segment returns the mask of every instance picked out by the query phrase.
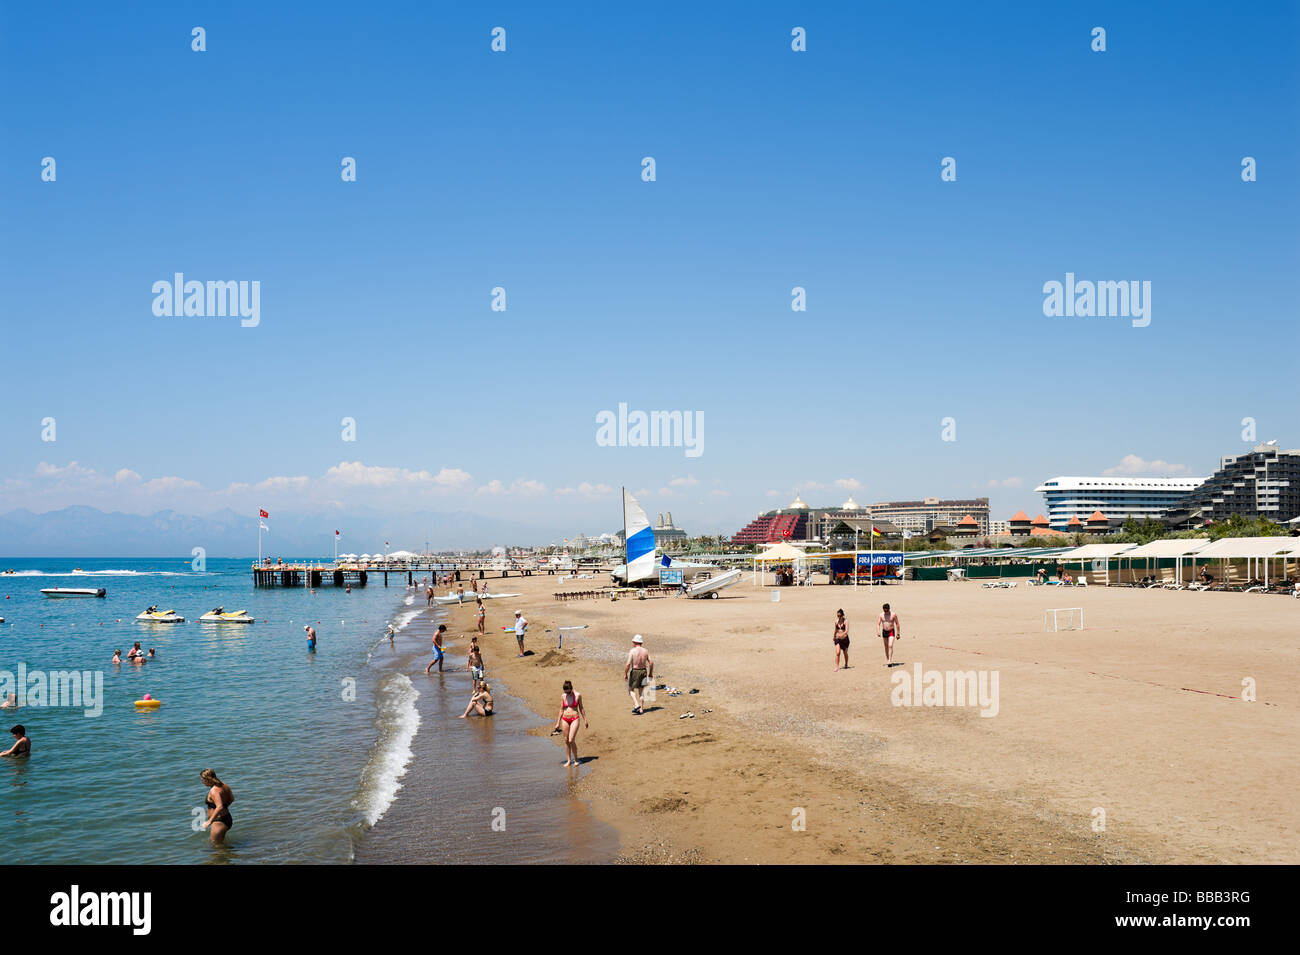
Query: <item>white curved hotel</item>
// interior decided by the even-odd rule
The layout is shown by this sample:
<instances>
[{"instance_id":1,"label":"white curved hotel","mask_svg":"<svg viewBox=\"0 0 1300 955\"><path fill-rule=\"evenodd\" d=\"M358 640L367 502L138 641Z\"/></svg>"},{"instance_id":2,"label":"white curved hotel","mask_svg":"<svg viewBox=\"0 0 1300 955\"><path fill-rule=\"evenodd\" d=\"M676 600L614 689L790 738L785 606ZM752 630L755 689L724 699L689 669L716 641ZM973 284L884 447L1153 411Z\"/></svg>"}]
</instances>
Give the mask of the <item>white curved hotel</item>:
<instances>
[{"instance_id":1,"label":"white curved hotel","mask_svg":"<svg viewBox=\"0 0 1300 955\"><path fill-rule=\"evenodd\" d=\"M1138 478L1061 476L1049 479L1034 489L1045 497L1049 522L1051 529L1065 531L1071 518L1076 516L1083 522L1096 511L1101 511L1109 519L1157 519L1169 508L1183 501L1187 494L1205 482L1206 478Z\"/></svg>"}]
</instances>

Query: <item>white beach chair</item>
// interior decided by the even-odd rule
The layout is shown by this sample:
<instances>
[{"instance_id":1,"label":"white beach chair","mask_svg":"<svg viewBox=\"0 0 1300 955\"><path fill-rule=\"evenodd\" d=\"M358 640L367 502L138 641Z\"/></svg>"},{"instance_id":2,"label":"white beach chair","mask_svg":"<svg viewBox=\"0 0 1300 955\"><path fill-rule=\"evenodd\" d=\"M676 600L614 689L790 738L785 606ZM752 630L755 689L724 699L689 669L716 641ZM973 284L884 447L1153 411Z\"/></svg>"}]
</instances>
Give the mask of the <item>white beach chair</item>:
<instances>
[{"instance_id":1,"label":"white beach chair","mask_svg":"<svg viewBox=\"0 0 1300 955\"><path fill-rule=\"evenodd\" d=\"M1088 586L1088 580L1085 576L1081 576L1075 581L1075 586L1080 587L1084 587Z\"/></svg>"}]
</instances>

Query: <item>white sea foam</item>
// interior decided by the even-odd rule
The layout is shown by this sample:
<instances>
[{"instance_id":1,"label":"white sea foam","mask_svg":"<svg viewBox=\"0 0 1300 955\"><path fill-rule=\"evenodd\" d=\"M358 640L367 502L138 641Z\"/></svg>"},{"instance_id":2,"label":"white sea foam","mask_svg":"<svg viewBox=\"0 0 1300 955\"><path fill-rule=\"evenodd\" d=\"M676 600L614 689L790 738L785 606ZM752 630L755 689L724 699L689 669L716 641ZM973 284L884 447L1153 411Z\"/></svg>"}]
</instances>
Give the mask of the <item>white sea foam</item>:
<instances>
[{"instance_id":1,"label":"white sea foam","mask_svg":"<svg viewBox=\"0 0 1300 955\"><path fill-rule=\"evenodd\" d=\"M360 776L360 790L353 803L354 808L360 812L367 826L373 826L383 817L395 798L413 755L412 744L421 722L416 704L419 694L406 674L397 673L386 677L377 690L377 723L379 735Z\"/></svg>"}]
</instances>

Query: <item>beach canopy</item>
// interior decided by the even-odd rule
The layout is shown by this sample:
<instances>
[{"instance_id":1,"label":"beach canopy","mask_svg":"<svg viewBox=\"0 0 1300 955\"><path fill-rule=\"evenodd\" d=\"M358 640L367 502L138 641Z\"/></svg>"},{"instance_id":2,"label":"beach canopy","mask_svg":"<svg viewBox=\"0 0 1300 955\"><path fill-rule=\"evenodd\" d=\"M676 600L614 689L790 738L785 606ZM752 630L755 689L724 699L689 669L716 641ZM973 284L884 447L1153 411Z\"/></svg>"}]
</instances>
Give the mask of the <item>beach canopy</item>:
<instances>
[{"instance_id":1,"label":"beach canopy","mask_svg":"<svg viewBox=\"0 0 1300 955\"><path fill-rule=\"evenodd\" d=\"M418 556L412 552L405 550L400 550L389 554L388 559L405 560Z\"/></svg>"},{"instance_id":2,"label":"beach canopy","mask_svg":"<svg viewBox=\"0 0 1300 955\"><path fill-rule=\"evenodd\" d=\"M1292 548L1295 542L1286 537L1253 537L1249 538L1223 538L1207 545L1196 552L1196 558L1235 559L1246 559L1265 558L1296 553Z\"/></svg>"},{"instance_id":3,"label":"beach canopy","mask_svg":"<svg viewBox=\"0 0 1300 955\"><path fill-rule=\"evenodd\" d=\"M1081 546L1063 553L1059 555L1060 559L1072 561L1085 560L1099 560L1117 557L1128 557L1130 552L1138 546L1131 543L1095 543Z\"/></svg>"},{"instance_id":4,"label":"beach canopy","mask_svg":"<svg viewBox=\"0 0 1300 955\"><path fill-rule=\"evenodd\" d=\"M787 543L782 542L775 544L756 556L757 560L765 562L778 561L786 561L802 559L808 556L806 552Z\"/></svg>"},{"instance_id":5,"label":"beach canopy","mask_svg":"<svg viewBox=\"0 0 1300 955\"><path fill-rule=\"evenodd\" d=\"M1199 555L1199 551L1209 542L1209 538L1196 538L1194 539L1174 539L1156 540L1125 552L1121 555L1123 559L1170 558L1189 556L1195 554Z\"/></svg>"}]
</instances>

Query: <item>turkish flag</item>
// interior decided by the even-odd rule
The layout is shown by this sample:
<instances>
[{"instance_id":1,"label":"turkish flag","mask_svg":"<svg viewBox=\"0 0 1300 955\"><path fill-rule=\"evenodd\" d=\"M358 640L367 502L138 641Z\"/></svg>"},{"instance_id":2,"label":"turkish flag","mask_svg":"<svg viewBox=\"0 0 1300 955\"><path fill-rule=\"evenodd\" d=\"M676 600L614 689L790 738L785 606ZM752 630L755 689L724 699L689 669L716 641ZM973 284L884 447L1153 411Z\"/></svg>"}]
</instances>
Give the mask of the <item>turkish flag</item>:
<instances>
[{"instance_id":1,"label":"turkish flag","mask_svg":"<svg viewBox=\"0 0 1300 955\"><path fill-rule=\"evenodd\" d=\"M259 518L269 518L269 513L263 509L259 509Z\"/></svg>"}]
</instances>

